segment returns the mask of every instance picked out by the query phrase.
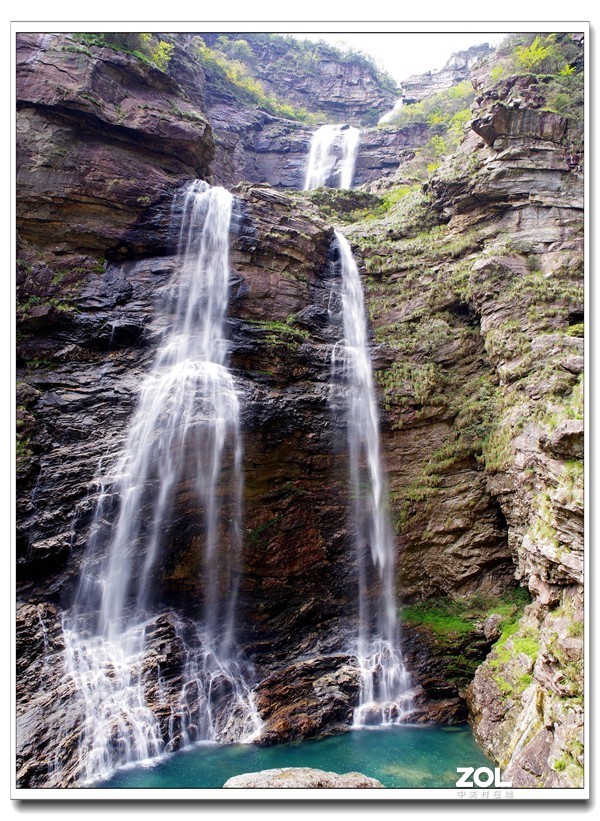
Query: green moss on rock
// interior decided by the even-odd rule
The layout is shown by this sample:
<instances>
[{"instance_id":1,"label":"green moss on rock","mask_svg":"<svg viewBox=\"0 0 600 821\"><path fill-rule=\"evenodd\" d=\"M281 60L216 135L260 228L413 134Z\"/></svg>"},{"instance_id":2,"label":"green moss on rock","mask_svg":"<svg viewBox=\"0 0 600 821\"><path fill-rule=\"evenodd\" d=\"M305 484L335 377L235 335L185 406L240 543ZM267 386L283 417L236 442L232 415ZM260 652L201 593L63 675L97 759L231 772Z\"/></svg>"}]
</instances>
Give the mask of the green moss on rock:
<instances>
[{"instance_id":1,"label":"green moss on rock","mask_svg":"<svg viewBox=\"0 0 600 821\"><path fill-rule=\"evenodd\" d=\"M452 598L439 598L404 607L401 613L402 620L428 629L439 637L460 636L480 629L483 622L492 614L498 614L501 618L498 628L504 631L501 641L506 639L516 627L524 607L531 600L528 592L522 588L516 588L507 592L501 597L488 596L477 593L471 595Z\"/></svg>"}]
</instances>

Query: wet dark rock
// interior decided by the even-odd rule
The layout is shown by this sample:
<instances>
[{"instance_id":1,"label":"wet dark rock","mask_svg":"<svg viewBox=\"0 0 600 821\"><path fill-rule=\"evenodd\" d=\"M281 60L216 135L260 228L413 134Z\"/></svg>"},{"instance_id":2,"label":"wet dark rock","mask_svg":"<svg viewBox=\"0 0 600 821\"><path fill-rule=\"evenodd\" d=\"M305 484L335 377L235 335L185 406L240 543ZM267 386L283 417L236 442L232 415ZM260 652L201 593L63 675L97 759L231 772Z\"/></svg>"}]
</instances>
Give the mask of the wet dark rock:
<instances>
[{"instance_id":1,"label":"wet dark rock","mask_svg":"<svg viewBox=\"0 0 600 821\"><path fill-rule=\"evenodd\" d=\"M485 658L494 640L475 628L468 635L453 635L439 636L425 626L404 623L402 629L402 652L411 677L411 682L416 685L411 721L418 723L451 724L464 722L469 717L465 697L466 689L477 667Z\"/></svg>"},{"instance_id":2,"label":"wet dark rock","mask_svg":"<svg viewBox=\"0 0 600 821\"><path fill-rule=\"evenodd\" d=\"M351 723L353 710L358 702L360 672L352 657L344 655L331 656L317 656L305 661L301 661L277 671L261 682L256 689L256 705L264 724L258 742L268 744L323 735L342 730Z\"/></svg>"},{"instance_id":3,"label":"wet dark rock","mask_svg":"<svg viewBox=\"0 0 600 821\"><path fill-rule=\"evenodd\" d=\"M29 604L18 603L16 622L17 699L16 727L17 741L17 784L29 787L42 787L52 783L57 762L64 770L64 782L55 786L65 786L77 773L77 749L83 714L82 704L74 698L75 685L66 673L64 653L65 649L60 617L55 606L49 603Z\"/></svg>"},{"instance_id":4,"label":"wet dark rock","mask_svg":"<svg viewBox=\"0 0 600 821\"><path fill-rule=\"evenodd\" d=\"M241 121L239 112L233 117L229 109L220 106L209 110L222 160L215 163L215 178L221 185L232 186L243 180L269 184L278 189L304 189L311 138L317 127L274 118L263 113L259 121L257 112L248 113L247 119ZM399 128L361 128L353 185L358 186L383 178L394 177L405 163L414 157L415 151L429 140L434 132L425 124L418 123Z\"/></svg>"}]
</instances>

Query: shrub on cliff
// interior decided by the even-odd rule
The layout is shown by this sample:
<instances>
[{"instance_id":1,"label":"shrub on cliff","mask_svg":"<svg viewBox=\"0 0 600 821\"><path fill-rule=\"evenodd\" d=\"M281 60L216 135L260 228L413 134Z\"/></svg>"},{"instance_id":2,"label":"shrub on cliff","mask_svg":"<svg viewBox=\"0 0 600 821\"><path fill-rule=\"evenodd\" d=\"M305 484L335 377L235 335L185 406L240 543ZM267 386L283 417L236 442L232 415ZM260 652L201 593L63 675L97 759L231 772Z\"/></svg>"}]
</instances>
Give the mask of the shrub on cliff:
<instances>
[{"instance_id":1,"label":"shrub on cliff","mask_svg":"<svg viewBox=\"0 0 600 821\"><path fill-rule=\"evenodd\" d=\"M500 46L497 53L505 73L519 74L530 73L541 75L548 74L559 74L567 68L567 72L574 73L580 69L581 49L568 33L528 33L509 35Z\"/></svg>"},{"instance_id":2,"label":"shrub on cliff","mask_svg":"<svg viewBox=\"0 0 600 821\"><path fill-rule=\"evenodd\" d=\"M566 33L529 33L511 35L499 46L497 63L491 71L491 80L497 81L512 75L527 74L534 75L538 80L537 90L545 97L544 108L575 120L581 120L583 116L584 100L584 81L582 48L573 35Z\"/></svg>"},{"instance_id":3,"label":"shrub on cliff","mask_svg":"<svg viewBox=\"0 0 600 821\"><path fill-rule=\"evenodd\" d=\"M164 41L156 39L151 33L139 32L103 32L101 33L84 33L76 35L77 39L92 45L111 48L114 50L130 54L162 71L166 71L174 46Z\"/></svg>"},{"instance_id":4,"label":"shrub on cliff","mask_svg":"<svg viewBox=\"0 0 600 821\"><path fill-rule=\"evenodd\" d=\"M524 45L516 46L513 55L515 66L520 70L529 73L538 70L544 70L550 73L557 70L557 65L560 61L560 56L553 40L548 38L553 36L551 35L543 40L537 34L529 45Z\"/></svg>"}]
</instances>

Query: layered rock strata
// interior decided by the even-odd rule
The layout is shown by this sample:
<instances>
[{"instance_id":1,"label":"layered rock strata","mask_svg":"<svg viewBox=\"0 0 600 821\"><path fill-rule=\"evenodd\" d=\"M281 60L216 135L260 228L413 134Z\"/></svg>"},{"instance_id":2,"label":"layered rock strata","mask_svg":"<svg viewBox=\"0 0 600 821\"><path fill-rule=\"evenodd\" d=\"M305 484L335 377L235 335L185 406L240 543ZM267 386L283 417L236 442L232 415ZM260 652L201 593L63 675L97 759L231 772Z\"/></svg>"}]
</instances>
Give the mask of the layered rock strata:
<instances>
[{"instance_id":1,"label":"layered rock strata","mask_svg":"<svg viewBox=\"0 0 600 821\"><path fill-rule=\"evenodd\" d=\"M226 37L231 41L242 39L248 46L238 57L261 83L267 92L286 102L312 112L318 112L324 120L337 121L347 121L354 125L372 125L377 122L378 116L393 106L396 96L394 87L383 81L373 64L350 56L346 58L339 50L323 42L313 43L309 50L289 39L280 36L256 35L249 33L230 34ZM202 34L205 43L212 46L217 45L219 34Z\"/></svg>"},{"instance_id":2,"label":"layered rock strata","mask_svg":"<svg viewBox=\"0 0 600 821\"><path fill-rule=\"evenodd\" d=\"M391 497L399 534L399 592L410 601L442 594L456 598L505 591L513 574L534 598L520 622L507 625L485 664L478 669L468 695L476 736L516 786L580 786L583 756L583 463L583 187L580 122L546 110L547 80L516 75L494 83L489 66L474 76L479 95L470 132L456 155L445 161L425 188L408 194L378 223L347 228L363 263L377 346L376 362L387 411L386 453L390 472ZM409 625L406 638L408 652L416 640Z\"/></svg>"}]
</instances>

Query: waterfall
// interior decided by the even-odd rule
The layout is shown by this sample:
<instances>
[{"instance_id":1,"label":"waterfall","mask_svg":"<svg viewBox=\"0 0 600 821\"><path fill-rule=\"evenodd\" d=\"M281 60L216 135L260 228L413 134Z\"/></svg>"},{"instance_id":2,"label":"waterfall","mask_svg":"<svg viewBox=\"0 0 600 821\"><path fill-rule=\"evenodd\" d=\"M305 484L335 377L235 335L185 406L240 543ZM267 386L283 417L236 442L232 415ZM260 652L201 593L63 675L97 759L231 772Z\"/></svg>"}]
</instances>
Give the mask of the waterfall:
<instances>
[{"instance_id":1,"label":"waterfall","mask_svg":"<svg viewBox=\"0 0 600 821\"><path fill-rule=\"evenodd\" d=\"M79 747L81 778L86 783L107 776L119 766L154 757L181 745L204 740L238 740L253 736L260 726L235 642L235 613L241 533L242 487L242 450L239 401L232 375L227 368L228 350L225 328L229 283L229 233L233 197L228 191L196 180L187 190L183 203L177 270L164 311L170 322L152 368L142 384L137 405L120 458L102 484L74 606L63 623L68 671L84 704L85 720ZM197 569L203 589L203 604L195 622L161 621L157 589L167 545L184 523L202 545ZM163 629L169 630L167 638L184 649L177 698L166 698L163 672L149 653L148 637Z\"/></svg>"},{"instance_id":2,"label":"waterfall","mask_svg":"<svg viewBox=\"0 0 600 821\"><path fill-rule=\"evenodd\" d=\"M344 339L335 345L332 360L332 376L338 410L342 413L346 427L358 581L358 634L354 650L361 672L359 704L354 715L354 726L397 723L405 719L411 708L410 680L401 655L394 583L395 555L394 542L387 510L388 497L381 464L379 421L369 349L363 290L358 269L348 242L340 232L335 231L335 244L341 279L341 307Z\"/></svg>"},{"instance_id":3,"label":"waterfall","mask_svg":"<svg viewBox=\"0 0 600 821\"><path fill-rule=\"evenodd\" d=\"M404 104L401 96L395 103L393 109L383 114L378 121L378 125L384 124L389 122L393 122L396 116L402 109Z\"/></svg>"},{"instance_id":4,"label":"waterfall","mask_svg":"<svg viewBox=\"0 0 600 821\"><path fill-rule=\"evenodd\" d=\"M352 185L360 135L359 129L347 125L327 124L316 130L312 137L304 191L326 186L343 189L350 189Z\"/></svg>"}]
</instances>

